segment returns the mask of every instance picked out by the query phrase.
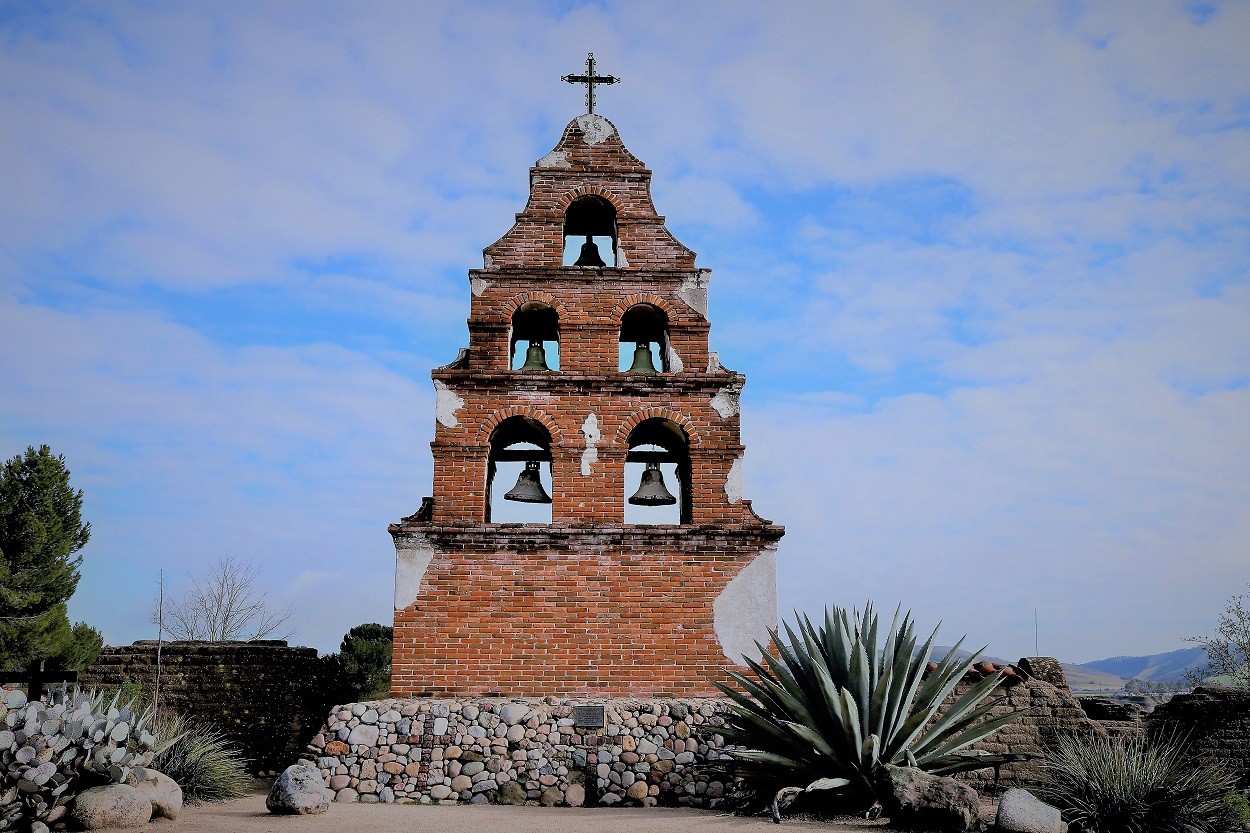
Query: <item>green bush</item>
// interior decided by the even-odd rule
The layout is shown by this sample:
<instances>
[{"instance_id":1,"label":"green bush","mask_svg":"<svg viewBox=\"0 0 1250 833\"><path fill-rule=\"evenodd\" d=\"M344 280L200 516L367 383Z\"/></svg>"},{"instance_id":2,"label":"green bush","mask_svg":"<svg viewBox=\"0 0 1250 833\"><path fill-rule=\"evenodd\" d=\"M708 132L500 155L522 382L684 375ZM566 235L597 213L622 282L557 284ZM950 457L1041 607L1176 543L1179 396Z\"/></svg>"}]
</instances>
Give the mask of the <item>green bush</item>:
<instances>
[{"instance_id":1,"label":"green bush","mask_svg":"<svg viewBox=\"0 0 1250 833\"><path fill-rule=\"evenodd\" d=\"M852 799L870 801L883 792L880 777L883 765L914 766L939 775L978 769L1015 758L959 754L964 749L1015 719L1019 711L991 718L988 714L998 701L985 702L1002 678L996 673L976 683L939 714L939 709L981 653L962 661L956 659L959 643L925 676L937 629L919 649L910 612L900 620L897 611L880 648L878 618L869 602L862 613L834 606L826 610L822 626L799 614L796 631L786 624L783 638L771 631L777 657L760 648L762 663L744 657L755 677L730 674L738 688L717 683L732 701L723 735L736 746L730 770L747 781L748 803L795 790L836 790Z\"/></svg>"},{"instance_id":2,"label":"green bush","mask_svg":"<svg viewBox=\"0 0 1250 833\"><path fill-rule=\"evenodd\" d=\"M1073 828L1088 833L1218 833L1232 828L1232 815L1226 805L1226 797L1235 786L1236 776L1193 758L1182 738L1168 737L1151 741L1144 738L1066 737L1046 752L1043 768L1049 779L1037 785L1036 792L1043 799L1060 808Z\"/></svg>"},{"instance_id":3,"label":"green bush","mask_svg":"<svg viewBox=\"0 0 1250 833\"><path fill-rule=\"evenodd\" d=\"M244 757L238 748L218 729L210 723L195 720L176 713L161 715L156 724L156 733L162 738L172 741L168 747L156 754L149 766L174 780L182 788L184 800L190 803L223 801L241 796L247 792L250 782Z\"/></svg>"},{"instance_id":4,"label":"green bush","mask_svg":"<svg viewBox=\"0 0 1250 833\"><path fill-rule=\"evenodd\" d=\"M1245 794L1233 791L1225 795L1224 802L1225 813L1231 823L1235 825L1245 825L1250 822L1250 801Z\"/></svg>"}]
</instances>

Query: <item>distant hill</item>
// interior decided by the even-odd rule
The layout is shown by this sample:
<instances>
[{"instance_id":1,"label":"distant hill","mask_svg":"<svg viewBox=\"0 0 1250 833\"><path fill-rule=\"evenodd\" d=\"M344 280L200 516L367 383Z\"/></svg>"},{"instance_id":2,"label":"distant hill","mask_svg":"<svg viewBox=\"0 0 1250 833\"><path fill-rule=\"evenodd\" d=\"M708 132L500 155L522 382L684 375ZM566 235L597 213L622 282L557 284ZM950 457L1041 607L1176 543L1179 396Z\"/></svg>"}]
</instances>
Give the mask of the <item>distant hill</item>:
<instances>
[{"instance_id":1,"label":"distant hill","mask_svg":"<svg viewBox=\"0 0 1250 833\"><path fill-rule=\"evenodd\" d=\"M1113 692L1122 689L1126 681L1122 677L1093 668L1088 665L1081 665L1070 663L1061 663L1070 688L1075 693Z\"/></svg>"},{"instance_id":2,"label":"distant hill","mask_svg":"<svg viewBox=\"0 0 1250 833\"><path fill-rule=\"evenodd\" d=\"M1205 649L1202 645L1163 653L1145 656L1120 656L1084 663L1080 667L1118 676L1126 680L1135 679L1156 682L1168 682L1182 679L1185 671L1202 666L1206 660Z\"/></svg>"}]
</instances>

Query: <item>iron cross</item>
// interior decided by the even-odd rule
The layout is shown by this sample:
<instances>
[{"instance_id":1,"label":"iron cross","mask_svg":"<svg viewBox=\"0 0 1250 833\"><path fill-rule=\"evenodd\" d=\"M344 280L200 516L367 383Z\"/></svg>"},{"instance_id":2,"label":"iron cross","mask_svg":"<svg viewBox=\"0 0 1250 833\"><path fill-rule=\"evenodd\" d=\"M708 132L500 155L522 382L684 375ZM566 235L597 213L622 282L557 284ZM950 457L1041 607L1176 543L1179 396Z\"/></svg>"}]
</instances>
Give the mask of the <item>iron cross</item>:
<instances>
[{"instance_id":1,"label":"iron cross","mask_svg":"<svg viewBox=\"0 0 1250 833\"><path fill-rule=\"evenodd\" d=\"M560 80L573 84L586 84L586 101L589 114L593 114L595 105L595 84L615 84L621 80L614 76L599 76L595 74L595 61L593 53L588 53L586 75L563 75Z\"/></svg>"}]
</instances>

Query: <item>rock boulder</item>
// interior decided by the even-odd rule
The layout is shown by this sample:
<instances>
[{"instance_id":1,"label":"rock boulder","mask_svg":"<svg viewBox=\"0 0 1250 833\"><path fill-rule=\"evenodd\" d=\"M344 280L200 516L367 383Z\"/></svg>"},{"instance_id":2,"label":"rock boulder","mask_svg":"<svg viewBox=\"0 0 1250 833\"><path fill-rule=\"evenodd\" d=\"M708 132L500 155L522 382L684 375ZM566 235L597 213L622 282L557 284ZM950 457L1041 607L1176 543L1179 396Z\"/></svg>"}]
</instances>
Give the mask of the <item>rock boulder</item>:
<instances>
[{"instance_id":1,"label":"rock boulder","mask_svg":"<svg viewBox=\"0 0 1250 833\"><path fill-rule=\"evenodd\" d=\"M124 784L110 784L85 790L75 799L72 817L83 829L89 830L142 827L148 823L152 814L152 803L146 795L135 787Z\"/></svg>"},{"instance_id":2,"label":"rock boulder","mask_svg":"<svg viewBox=\"0 0 1250 833\"><path fill-rule=\"evenodd\" d=\"M141 779L134 779L128 782L148 798L152 806L151 818L159 817L175 820L183 805L183 793L181 787L171 778L153 769L145 768L142 771L145 777Z\"/></svg>"},{"instance_id":3,"label":"rock boulder","mask_svg":"<svg viewBox=\"0 0 1250 833\"><path fill-rule=\"evenodd\" d=\"M318 770L314 768L297 764L289 767L275 780L266 801L266 806L271 813L280 814L320 814L326 811L332 798Z\"/></svg>"},{"instance_id":4,"label":"rock boulder","mask_svg":"<svg viewBox=\"0 0 1250 833\"><path fill-rule=\"evenodd\" d=\"M1014 788L1006 791L1001 798L996 817L996 826L1007 833L1063 833L1064 826L1059 809L1045 803L1024 789Z\"/></svg>"},{"instance_id":5,"label":"rock boulder","mask_svg":"<svg viewBox=\"0 0 1250 833\"><path fill-rule=\"evenodd\" d=\"M956 833L979 830L980 825L979 797L974 789L950 777L932 775L916 768L885 765L881 774L882 802L886 813L894 827Z\"/></svg>"}]
</instances>

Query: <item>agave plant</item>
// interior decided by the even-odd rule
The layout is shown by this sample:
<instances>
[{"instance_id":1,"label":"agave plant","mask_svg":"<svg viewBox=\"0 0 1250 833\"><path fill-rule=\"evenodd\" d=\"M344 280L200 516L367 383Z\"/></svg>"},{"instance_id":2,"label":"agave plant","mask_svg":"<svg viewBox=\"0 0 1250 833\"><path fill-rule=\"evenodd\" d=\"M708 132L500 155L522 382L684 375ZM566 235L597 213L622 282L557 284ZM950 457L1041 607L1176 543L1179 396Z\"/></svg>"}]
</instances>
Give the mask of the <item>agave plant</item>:
<instances>
[{"instance_id":1,"label":"agave plant","mask_svg":"<svg viewBox=\"0 0 1250 833\"><path fill-rule=\"evenodd\" d=\"M834 606L825 610L823 625L814 625L805 615L797 614L797 631L784 624L784 639L770 631L776 656L759 646L762 662L744 658L754 677L730 673L738 687L716 683L732 701L723 735L736 746L732 767L760 797L771 789L786 792L838 789L870 801L878 795L881 769L885 764L916 767L935 774L949 774L985 767L1020 758L959 753L1015 719L1021 711L990 717L990 712L1002 698L986 701L1001 679L1001 673L985 677L942 708L981 651L962 661L956 658L962 639L926 674L937 629L919 649L910 612L900 619L897 609L882 647L878 649L879 621L870 601L862 613Z\"/></svg>"}]
</instances>

